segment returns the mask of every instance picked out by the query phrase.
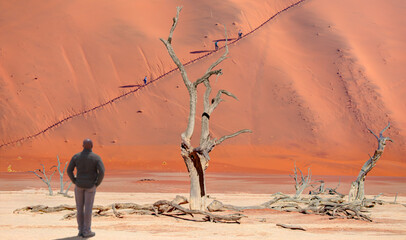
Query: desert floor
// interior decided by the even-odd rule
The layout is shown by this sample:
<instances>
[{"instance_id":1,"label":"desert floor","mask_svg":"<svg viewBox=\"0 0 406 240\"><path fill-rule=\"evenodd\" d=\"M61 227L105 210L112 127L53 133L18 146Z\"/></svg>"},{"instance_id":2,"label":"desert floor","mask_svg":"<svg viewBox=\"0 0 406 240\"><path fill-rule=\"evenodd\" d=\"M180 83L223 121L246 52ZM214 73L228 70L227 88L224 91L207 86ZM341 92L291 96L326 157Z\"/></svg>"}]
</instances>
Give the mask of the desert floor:
<instances>
[{"instance_id":1,"label":"desert floor","mask_svg":"<svg viewBox=\"0 0 406 240\"><path fill-rule=\"evenodd\" d=\"M94 217L92 229L96 232L96 239L260 239L406 239L406 208L402 205L387 204L376 206L369 211L374 222L341 219L329 220L328 216L308 215L267 210L249 210L242 213L249 217L242 219L241 224L201 222L199 216L192 220L164 216L158 217L146 215L126 215L120 219L109 217ZM60 196L48 196L45 188L35 176L19 173L13 174L0 173L0 225L1 239L76 239L76 220L60 220L67 212L44 214L22 213L13 215L13 210L26 206L41 204L51 206L63 204L74 204L74 199ZM95 204L100 205L123 202L150 203L163 199L171 200L177 195L188 196L188 179L185 173L121 172L107 175L96 196ZM242 206L257 205L270 200L271 194L280 191L291 194L293 189L292 180L287 176L271 175L250 175L209 173L207 177L207 187L211 198L230 204ZM397 202L406 204L406 178L371 177L366 180L366 192L370 198L379 193L384 193L378 199L392 202L398 192ZM327 187L335 187L340 180L339 192L347 193L352 177L323 176L314 176L313 180L324 179ZM306 231L293 230L276 227L277 223L296 225L303 227ZM139 181L142 179L154 179L154 181Z\"/></svg>"}]
</instances>

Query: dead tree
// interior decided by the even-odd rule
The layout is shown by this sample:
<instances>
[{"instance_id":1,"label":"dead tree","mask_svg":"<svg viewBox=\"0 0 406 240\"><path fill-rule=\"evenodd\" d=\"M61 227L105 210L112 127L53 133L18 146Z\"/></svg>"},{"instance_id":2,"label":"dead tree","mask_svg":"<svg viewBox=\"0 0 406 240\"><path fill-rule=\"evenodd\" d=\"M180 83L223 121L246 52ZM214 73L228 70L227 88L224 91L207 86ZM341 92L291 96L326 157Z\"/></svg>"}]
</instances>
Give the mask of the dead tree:
<instances>
[{"instance_id":1,"label":"dead tree","mask_svg":"<svg viewBox=\"0 0 406 240\"><path fill-rule=\"evenodd\" d=\"M217 94L213 99L209 100L210 94L212 90L210 83L209 78L214 75L218 76L222 74L222 69L212 70L225 59L228 53L227 38L227 32L226 37L225 53L211 65L202 77L193 82L189 80L184 66L176 55L172 46L172 36L178 22L179 14L182 8L177 6L177 14L173 19L173 23L169 35L167 39L160 39L164 44L170 56L179 69L184 83L189 93L189 104L190 108L186 131L181 134L181 154L188 170L191 184L190 189L190 209L195 210L205 210L206 206L205 200L206 198L205 173L210 160L209 153L215 146L230 138L234 137L242 133L252 132L247 129L241 130L232 134L224 136L218 139L210 137L209 123L210 117L217 106L224 100L221 98L223 94L233 98L238 99L233 94L225 90L219 90ZM200 145L195 148L191 145L191 139L194 131L196 115L197 93L197 86L203 83L206 88L203 101L204 106L204 110L201 116L201 128Z\"/></svg>"},{"instance_id":2,"label":"dead tree","mask_svg":"<svg viewBox=\"0 0 406 240\"><path fill-rule=\"evenodd\" d=\"M365 197L364 194L364 184L366 176L372 169L383 153L384 149L386 145L386 141L390 141L393 142L393 140L388 137L383 137L383 133L390 127L390 123L388 123L388 124L379 134L379 138L372 130L368 129L376 138L378 141L378 147L375 151L373 156L369 158L369 160L365 163L360 171L356 181L352 182L349 194L349 200L350 202L355 201L359 201L357 200L363 201Z\"/></svg>"},{"instance_id":3,"label":"dead tree","mask_svg":"<svg viewBox=\"0 0 406 240\"><path fill-rule=\"evenodd\" d=\"M41 163L43 170L39 169L37 169L33 171L27 171L33 173L40 179L48 186L49 193L52 197L53 193L50 182L51 182L52 177L56 171L56 170L51 174L49 178L48 178L46 174L44 165L42 164ZM41 173L42 173L43 177L38 174L37 171ZM53 169L51 168L56 167L54 166L50 168Z\"/></svg>"},{"instance_id":4,"label":"dead tree","mask_svg":"<svg viewBox=\"0 0 406 240\"><path fill-rule=\"evenodd\" d=\"M304 177L302 171L298 168L296 166L296 162L294 165L294 176L290 175L295 181L295 188L296 192L294 196L295 199L298 199L304 190L306 188L310 185L311 179L311 170L312 169L308 168L308 173L307 177ZM298 170L300 173L300 178L299 180L298 174Z\"/></svg>"},{"instance_id":5,"label":"dead tree","mask_svg":"<svg viewBox=\"0 0 406 240\"><path fill-rule=\"evenodd\" d=\"M73 183L69 180L64 183L63 178L63 176L65 172L67 165L68 162L66 162L63 170L61 171L60 165L61 167L59 156L57 156L58 166L57 164L57 169L60 176L60 191L57 193L61 194L66 197L70 197L68 195L68 191L72 184ZM65 187L68 182L70 182L70 183L65 191L64 189Z\"/></svg>"}]
</instances>

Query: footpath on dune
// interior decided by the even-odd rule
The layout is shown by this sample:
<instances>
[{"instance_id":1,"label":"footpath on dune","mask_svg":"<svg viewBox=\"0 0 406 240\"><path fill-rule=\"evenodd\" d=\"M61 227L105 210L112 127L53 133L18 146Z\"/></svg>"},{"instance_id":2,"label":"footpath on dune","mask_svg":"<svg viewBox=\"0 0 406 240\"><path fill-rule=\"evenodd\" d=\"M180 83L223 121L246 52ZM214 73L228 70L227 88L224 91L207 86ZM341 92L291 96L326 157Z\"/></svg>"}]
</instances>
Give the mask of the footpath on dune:
<instances>
[{"instance_id":1,"label":"footpath on dune","mask_svg":"<svg viewBox=\"0 0 406 240\"><path fill-rule=\"evenodd\" d=\"M144 85L137 85L135 89L129 91L122 94L94 107L87 109L77 113L72 114L52 124L44 129L40 131L25 137L22 137L18 139L0 144L0 148L19 143L23 142L27 140L32 139L41 135L52 129L57 127L66 122L76 117L81 116L102 108L107 105L112 104L116 101L121 99L142 89L155 82L162 79L166 76L178 70L178 68L174 68L169 71L151 80ZM257 27L238 38L235 39L228 43L231 45L247 37L255 32L282 13L300 4L307 0L300 0L279 11L273 15ZM183 64L184 66L188 66L217 52L225 48L225 46L221 46L216 50L208 52Z\"/></svg>"}]
</instances>

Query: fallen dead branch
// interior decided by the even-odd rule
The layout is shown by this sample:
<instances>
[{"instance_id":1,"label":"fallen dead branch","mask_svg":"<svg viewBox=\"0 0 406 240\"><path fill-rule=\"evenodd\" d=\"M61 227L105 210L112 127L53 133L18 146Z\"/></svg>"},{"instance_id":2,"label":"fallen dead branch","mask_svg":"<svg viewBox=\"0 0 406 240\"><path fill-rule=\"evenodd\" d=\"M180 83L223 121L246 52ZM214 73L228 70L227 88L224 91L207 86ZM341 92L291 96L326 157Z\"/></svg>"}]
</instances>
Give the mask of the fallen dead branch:
<instances>
[{"instance_id":1,"label":"fallen dead branch","mask_svg":"<svg viewBox=\"0 0 406 240\"><path fill-rule=\"evenodd\" d=\"M226 215L216 215L209 212L204 211L200 210L193 210L187 209L177 204L172 201L172 202L165 200L160 200L153 204L154 209L156 216L158 216L162 214L166 214L177 211L184 214L193 216L198 214L202 215L206 216L202 219L204 220L212 222L231 222L240 223L240 219L247 216L244 215L239 213L235 213Z\"/></svg>"},{"instance_id":2,"label":"fallen dead branch","mask_svg":"<svg viewBox=\"0 0 406 240\"><path fill-rule=\"evenodd\" d=\"M17 209L13 211L13 213L18 214L24 211L37 212L42 213L61 212L59 211L69 210L71 211L76 210L76 206L72 205L61 205L54 207L50 207L43 205L36 205L32 206L29 206Z\"/></svg>"},{"instance_id":3,"label":"fallen dead branch","mask_svg":"<svg viewBox=\"0 0 406 240\"><path fill-rule=\"evenodd\" d=\"M235 213L224 215L219 215L204 211L198 210L192 210L182 207L181 204L187 204L188 202L186 198L182 196L176 196L175 200L170 201L166 200L160 200L152 204L146 204L142 205L133 203L115 203L106 206L96 205L93 208L94 211L93 216L97 217L102 216L113 216L119 218L124 218L124 212L119 212L119 210L131 210L126 212L126 214L152 215L159 216L161 215L168 216L183 214L192 216L197 215L202 215L204 216L203 220L213 222L231 222L240 223L241 218L246 217L245 215L239 213ZM77 206L71 205L60 205L55 207L51 207L43 205L36 205L34 206L28 206L14 210L13 213L18 214L24 212L45 213L49 213L65 211L75 211ZM76 216L76 212L72 212L62 216L64 220L73 218Z\"/></svg>"},{"instance_id":4,"label":"fallen dead branch","mask_svg":"<svg viewBox=\"0 0 406 240\"><path fill-rule=\"evenodd\" d=\"M279 223L275 225L283 228L287 228L293 230L299 230L306 231L306 229L302 228L303 227L292 225L282 224Z\"/></svg>"},{"instance_id":5,"label":"fallen dead branch","mask_svg":"<svg viewBox=\"0 0 406 240\"><path fill-rule=\"evenodd\" d=\"M274 194L274 198L260 205L243 207L241 206L226 205L216 200L211 203L208 207L208 211L224 211L226 210L243 211L247 209L271 209L289 212L297 212L305 214L313 214L330 216L330 219L343 218L369 221L373 221L366 213L366 209L361 204L356 202L346 203L343 197L339 197L323 198L318 196L314 196L299 198L291 197L282 193ZM371 206L376 203L370 202Z\"/></svg>"},{"instance_id":6,"label":"fallen dead branch","mask_svg":"<svg viewBox=\"0 0 406 240\"><path fill-rule=\"evenodd\" d=\"M272 199L260 205L246 206L236 206L222 203L221 201L214 200L208 206L206 211L200 210L192 210L181 205L189 203L184 196L177 196L172 201L164 200L160 200L152 204L146 204L142 205L133 203L114 203L106 206L96 205L93 208L95 217L113 217L122 218L126 215L136 214L139 215L148 215L178 217L180 215L188 215L195 219L195 215L202 215L202 221L229 223L240 223L241 219L248 216L243 215L244 210L255 209L270 209L288 212L296 212L304 214L309 214L324 215L329 217L329 219L352 219L373 222L369 214L367 209L373 207L378 204L380 205L387 204L398 204L406 207L406 205L401 203L388 202L376 199L378 196L372 199L364 199L364 201L357 201L349 202L344 199L344 196L336 196L326 195L322 197L318 195L309 195L305 197L297 198L281 193L276 193L271 195ZM18 214L24 212L45 213L49 213L65 211L75 211L64 215L62 219L70 219L76 217L76 207L72 205L60 205L55 207L51 207L42 205L36 205L16 209L13 213ZM225 212L230 213L222 215L212 213L215 212Z\"/></svg>"}]
</instances>

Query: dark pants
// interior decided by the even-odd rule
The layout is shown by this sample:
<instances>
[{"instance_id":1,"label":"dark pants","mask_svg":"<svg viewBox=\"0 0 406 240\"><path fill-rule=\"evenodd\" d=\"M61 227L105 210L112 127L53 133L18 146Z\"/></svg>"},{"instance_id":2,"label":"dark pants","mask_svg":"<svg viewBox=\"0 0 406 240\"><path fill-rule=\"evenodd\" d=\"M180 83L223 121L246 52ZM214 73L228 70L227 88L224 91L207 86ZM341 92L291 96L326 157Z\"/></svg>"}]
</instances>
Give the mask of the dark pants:
<instances>
[{"instance_id":1,"label":"dark pants","mask_svg":"<svg viewBox=\"0 0 406 240\"><path fill-rule=\"evenodd\" d=\"M93 207L94 199L96 192L96 186L95 186L91 188L83 188L75 186L75 196L77 211L77 220L79 233L80 232L85 234L90 232L91 230L92 209Z\"/></svg>"}]
</instances>

